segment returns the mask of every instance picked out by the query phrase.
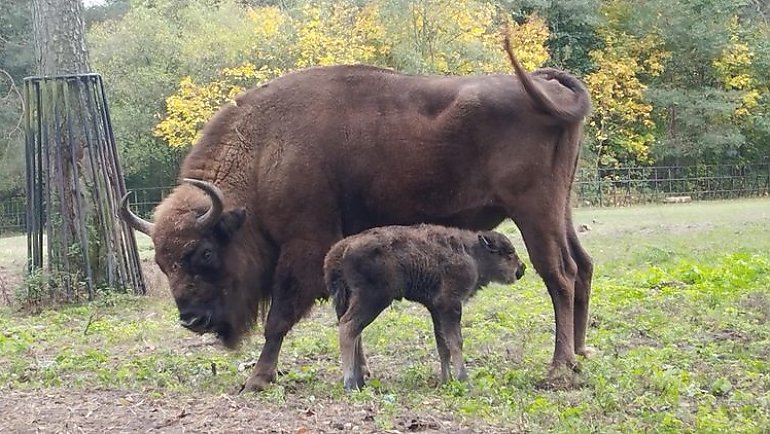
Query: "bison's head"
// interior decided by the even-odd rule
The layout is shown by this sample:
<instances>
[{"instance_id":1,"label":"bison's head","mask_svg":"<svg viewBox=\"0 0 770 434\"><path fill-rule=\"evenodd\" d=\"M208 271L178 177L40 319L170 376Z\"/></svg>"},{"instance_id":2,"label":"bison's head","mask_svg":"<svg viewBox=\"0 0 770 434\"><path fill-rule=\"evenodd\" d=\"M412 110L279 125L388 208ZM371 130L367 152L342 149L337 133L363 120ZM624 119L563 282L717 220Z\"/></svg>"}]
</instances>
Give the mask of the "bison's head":
<instances>
[{"instance_id":1,"label":"bison's head","mask_svg":"<svg viewBox=\"0 0 770 434\"><path fill-rule=\"evenodd\" d=\"M246 292L242 288L248 264L242 263L241 255L233 254L233 241L242 225L246 215L244 208L225 210L223 195L219 188L208 182L185 178L185 183L177 188L156 210L154 224L142 219L130 211L127 204L128 194L121 201L121 216L129 225L151 237L155 248L155 261L168 279L171 291L179 311L179 323L186 328L197 333L215 333L226 346L235 347L249 327L254 316L254 305L243 299Z\"/></svg>"},{"instance_id":2,"label":"bison's head","mask_svg":"<svg viewBox=\"0 0 770 434\"><path fill-rule=\"evenodd\" d=\"M508 238L498 232L490 231L486 231L478 234L479 247L477 255L477 259L479 266L479 273L485 281L497 282L507 284L513 283L522 278L526 269L526 265L521 261L517 254L513 245Z\"/></svg>"}]
</instances>

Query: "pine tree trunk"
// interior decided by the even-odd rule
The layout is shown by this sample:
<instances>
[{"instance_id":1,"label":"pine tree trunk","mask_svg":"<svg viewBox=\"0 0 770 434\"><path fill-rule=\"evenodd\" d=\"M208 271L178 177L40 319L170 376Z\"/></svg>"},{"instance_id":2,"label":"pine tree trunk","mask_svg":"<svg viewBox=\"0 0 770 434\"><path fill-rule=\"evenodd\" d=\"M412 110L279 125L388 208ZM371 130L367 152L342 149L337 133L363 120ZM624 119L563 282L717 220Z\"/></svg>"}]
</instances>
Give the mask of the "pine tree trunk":
<instances>
[{"instance_id":1,"label":"pine tree trunk","mask_svg":"<svg viewBox=\"0 0 770 434\"><path fill-rule=\"evenodd\" d=\"M83 18L83 5L81 0L33 0L33 17L38 75L53 75L90 72L88 56L85 40L85 28Z\"/></svg>"},{"instance_id":2,"label":"pine tree trunk","mask_svg":"<svg viewBox=\"0 0 770 434\"><path fill-rule=\"evenodd\" d=\"M49 174L47 188L50 192L47 208L49 257L48 270L54 284L52 290L58 290L59 294L51 293L52 298L63 298L67 301L76 301L82 296L84 287L88 287L88 296L92 296L94 283L90 247L102 244L92 239L95 233L88 218L90 208L82 176L85 172L84 143L82 128L72 128L73 119L91 120L83 102L86 96L81 93L76 83L69 81L52 80L43 83L49 104L57 101L45 109L50 111L52 119L58 119L53 127L55 132L43 146L47 147ZM89 72L83 15L83 6L81 0L33 0L33 19L38 76L55 76Z\"/></svg>"}]
</instances>

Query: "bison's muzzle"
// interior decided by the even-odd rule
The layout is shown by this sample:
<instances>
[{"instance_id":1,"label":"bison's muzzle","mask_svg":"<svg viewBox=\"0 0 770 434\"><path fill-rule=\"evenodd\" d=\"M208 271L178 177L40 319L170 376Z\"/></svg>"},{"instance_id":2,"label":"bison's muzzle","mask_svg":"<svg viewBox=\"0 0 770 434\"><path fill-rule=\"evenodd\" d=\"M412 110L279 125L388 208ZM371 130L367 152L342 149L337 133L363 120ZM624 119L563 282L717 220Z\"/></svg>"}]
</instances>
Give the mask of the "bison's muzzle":
<instances>
[{"instance_id":1,"label":"bison's muzzle","mask_svg":"<svg viewBox=\"0 0 770 434\"><path fill-rule=\"evenodd\" d=\"M211 331L211 323L212 313L202 314L195 312L187 311L180 314L179 324L188 329L194 332L201 334Z\"/></svg>"},{"instance_id":2,"label":"bison's muzzle","mask_svg":"<svg viewBox=\"0 0 770 434\"><path fill-rule=\"evenodd\" d=\"M240 341L240 335L227 320L222 307L216 303L212 303L207 305L178 305L179 311L179 324L185 328L195 333L200 334L210 333L215 334L222 344L229 349L237 348Z\"/></svg>"}]
</instances>

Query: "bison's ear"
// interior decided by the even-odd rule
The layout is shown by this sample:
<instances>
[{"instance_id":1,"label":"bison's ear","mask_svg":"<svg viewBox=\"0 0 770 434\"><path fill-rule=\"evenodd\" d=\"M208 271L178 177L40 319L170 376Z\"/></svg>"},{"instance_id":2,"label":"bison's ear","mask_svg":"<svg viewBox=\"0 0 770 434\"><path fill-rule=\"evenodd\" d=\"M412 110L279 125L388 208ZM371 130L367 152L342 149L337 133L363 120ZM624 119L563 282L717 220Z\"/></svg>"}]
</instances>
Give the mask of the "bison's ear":
<instances>
[{"instance_id":1,"label":"bison's ear","mask_svg":"<svg viewBox=\"0 0 770 434\"><path fill-rule=\"evenodd\" d=\"M230 211L224 212L221 216L219 221L216 226L216 230L219 235L227 240L229 240L233 235L242 225L246 216L245 208L241 207Z\"/></svg>"},{"instance_id":2,"label":"bison's ear","mask_svg":"<svg viewBox=\"0 0 770 434\"><path fill-rule=\"evenodd\" d=\"M478 234L478 239L480 244L485 248L491 252L496 253L499 251L498 245L497 247L494 242L493 238L485 236L484 234Z\"/></svg>"}]
</instances>

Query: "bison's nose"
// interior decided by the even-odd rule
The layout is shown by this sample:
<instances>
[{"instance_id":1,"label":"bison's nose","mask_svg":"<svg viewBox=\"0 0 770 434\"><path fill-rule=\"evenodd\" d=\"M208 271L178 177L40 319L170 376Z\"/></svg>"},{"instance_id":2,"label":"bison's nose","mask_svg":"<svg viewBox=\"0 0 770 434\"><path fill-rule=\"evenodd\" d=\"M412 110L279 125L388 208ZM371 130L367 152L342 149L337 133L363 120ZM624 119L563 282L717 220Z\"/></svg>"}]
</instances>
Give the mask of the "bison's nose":
<instances>
[{"instance_id":1,"label":"bison's nose","mask_svg":"<svg viewBox=\"0 0 770 434\"><path fill-rule=\"evenodd\" d=\"M516 276L517 280L522 278L524 275L526 269L526 265L522 263L518 270L517 269Z\"/></svg>"},{"instance_id":2,"label":"bison's nose","mask_svg":"<svg viewBox=\"0 0 770 434\"><path fill-rule=\"evenodd\" d=\"M210 324L211 320L211 315L198 312L186 311L188 312L181 312L180 317L179 324L188 329L197 332L205 332Z\"/></svg>"}]
</instances>

